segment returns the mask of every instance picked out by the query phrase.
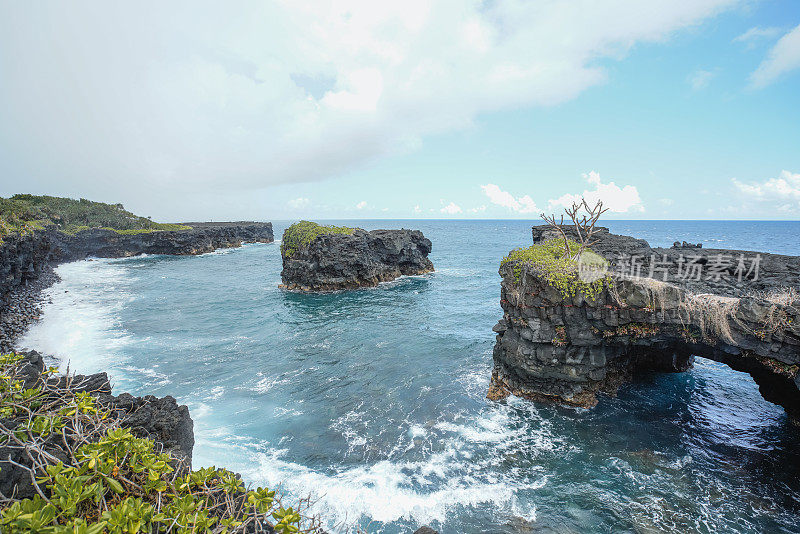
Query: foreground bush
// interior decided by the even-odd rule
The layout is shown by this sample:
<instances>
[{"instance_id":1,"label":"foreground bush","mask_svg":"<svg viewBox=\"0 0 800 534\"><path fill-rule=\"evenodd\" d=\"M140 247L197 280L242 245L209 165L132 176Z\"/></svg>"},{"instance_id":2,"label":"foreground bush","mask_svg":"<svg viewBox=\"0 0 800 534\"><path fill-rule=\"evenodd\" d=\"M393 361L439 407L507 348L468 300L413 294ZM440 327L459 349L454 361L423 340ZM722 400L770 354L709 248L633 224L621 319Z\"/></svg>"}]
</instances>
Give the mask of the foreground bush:
<instances>
[{"instance_id":1,"label":"foreground bush","mask_svg":"<svg viewBox=\"0 0 800 534\"><path fill-rule=\"evenodd\" d=\"M237 474L213 467L190 471L182 461L160 451L159 443L133 435L93 396L66 377L55 378L53 369L39 375L32 372L21 354L0 355L0 442L6 463L29 474L35 493L32 498L19 499L14 495L1 495L0 529L3 533L26 532L92 534L104 532L117 533L152 532L276 532L282 534L319 531L318 521L293 508L281 506L279 495L265 488L247 489ZM301 509L307 508L307 501L301 501Z\"/></svg>"}]
</instances>

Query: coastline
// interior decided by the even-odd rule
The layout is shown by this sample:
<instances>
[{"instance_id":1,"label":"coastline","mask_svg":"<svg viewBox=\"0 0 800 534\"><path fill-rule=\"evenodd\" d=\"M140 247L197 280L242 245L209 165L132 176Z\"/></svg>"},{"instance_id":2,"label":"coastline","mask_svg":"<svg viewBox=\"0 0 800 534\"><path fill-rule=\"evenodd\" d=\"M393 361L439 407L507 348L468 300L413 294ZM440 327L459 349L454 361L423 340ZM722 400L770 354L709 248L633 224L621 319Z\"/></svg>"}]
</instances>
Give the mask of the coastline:
<instances>
[{"instance_id":1,"label":"coastline","mask_svg":"<svg viewBox=\"0 0 800 534\"><path fill-rule=\"evenodd\" d=\"M45 291L61 280L55 270L55 265L49 263L39 274L37 278L29 282L14 288L3 298L0 316L0 353L5 353L13 351L17 342L27 331L30 326L40 319L46 303Z\"/></svg>"},{"instance_id":2,"label":"coastline","mask_svg":"<svg viewBox=\"0 0 800 534\"><path fill-rule=\"evenodd\" d=\"M265 494L269 504L252 510L241 507L213 513L256 522L264 532L283 532L292 525L302 526L302 532L322 532L318 517L300 516L306 505L301 500L296 514L291 507L285 509L277 498L277 508L272 507L274 492L260 488L253 490L245 485L240 474L217 468L192 470L192 454L195 442L194 422L186 405L180 405L170 393L159 397L146 393L136 396L124 391L112 395L111 377L103 370L87 375L77 374L68 368L62 373L47 363L56 356L23 349L17 345L31 326L41 319L45 306L54 302L46 297L46 291L62 281L56 270L59 265L92 260L93 255L82 251L100 250L107 258L123 258L153 254L197 256L214 253L222 249L238 248L247 242L272 242L271 223L243 226L229 222L225 225L204 225L196 231L161 232L157 235L114 236L109 231L80 233L78 238L58 235L51 230L16 237L10 247L1 242L5 290L0 301L0 351L3 355L4 372L12 386L53 401L61 414L74 396L88 395L96 405L106 411L102 417L95 411L97 421L107 426L110 437L113 428L120 427L145 448L150 447L179 474L202 476L215 471L219 477L236 481L236 491L231 495L226 488L225 493L238 501ZM64 430L63 439L56 441L53 449L41 453L26 442L5 442L0 448L0 495L11 515L21 506L36 506L43 487L34 481L55 458L74 458L73 441ZM2 427L5 435L16 430L18 437L20 422L6 415ZM75 248L63 247L66 241L82 244ZM25 528L25 517L20 517L15 527ZM68 452L67 457L59 448L62 440ZM49 459L38 464L38 453ZM4 394L4 408L12 398ZM146 249L152 246L158 247L155 252ZM277 514L286 518L283 525ZM36 255L29 255L31 249L36 249ZM29 432L27 439L37 439Z\"/></svg>"},{"instance_id":3,"label":"coastline","mask_svg":"<svg viewBox=\"0 0 800 534\"><path fill-rule=\"evenodd\" d=\"M250 253L242 254L235 252L229 255L224 251L220 252L224 257L233 259L232 261L220 262L215 262L216 267L213 271L220 272L219 268L223 269L227 272L232 272L242 265L242 263L254 263L255 256L262 257L262 253L269 253L269 269L264 272L264 265L259 265L253 268L253 276L248 278L240 278L240 274L226 277L231 279L231 284L224 284L222 288L218 288L218 294L224 293L226 289L231 287L237 283L253 287L253 282L262 284L270 289L271 294L277 295L273 300L266 300L259 297L254 298L253 306L257 306L261 309L276 303L280 304L282 303L295 313L298 317L312 320L319 315L312 316L310 306L319 304L323 313L327 310L333 309L334 304L334 300L329 297L325 297L309 299L310 298L300 296L296 297L287 293L281 292L275 289L276 284L273 280L277 275L279 269L274 261L277 252L274 247L252 247ZM246 469L242 468L240 458L230 464L224 461L222 463L231 467L236 471L246 475L248 479L260 483L265 480L281 480L290 477L299 477L304 476L309 478L302 482L307 486L310 479L312 484L324 489L328 494L338 495L338 498L349 502L350 498L331 490L332 485L331 482L336 482L336 489L349 495L351 492L355 495L354 500L361 499L365 496L375 496L375 492L368 492L362 488L361 483L365 475L382 478L388 475L384 472L378 472L369 461L367 466L345 471L347 478L343 480L333 478L333 475L322 477L316 467L302 462L298 462L294 459L297 457L295 450L301 450L296 445L288 457L283 459L287 461L296 461L296 463L289 467L282 467L280 456L276 458L271 455L266 455L262 461L270 463L269 467L267 468L269 475L262 474L259 472L256 476ZM473 272L465 268L460 269L467 272L461 274L454 280L452 273L454 262L460 261L463 256L453 256L448 250L443 247L442 261L443 267L442 272L443 276L431 277L432 283L428 284L409 284L413 290L419 289L422 287L428 288L422 291L422 297L418 296L409 299L408 302L418 302L422 304L419 308L414 308L409 311L417 313L403 314L394 314L386 315L384 321L399 326L411 324L410 320L416 317L425 322L437 327L438 330L443 331L442 327L446 327L448 323L444 322L433 323L426 316L418 313L420 310L427 309L431 297L437 296L442 294L442 290L448 291L457 289L462 292L465 287L472 287L476 288L480 287L487 288L489 284L494 283L493 278L497 276L493 271L486 276L477 276L489 272L478 264L478 272ZM464 506L471 506L475 507L482 506L469 500L469 494L464 493L464 490L459 490L461 484L459 476L454 470L448 463L447 470L448 480L453 479L457 481L450 486L448 481L447 494L437 486L433 486L435 492L436 498L442 500L441 509L436 509L435 514L441 514L443 518L434 520L438 523L433 526L452 524L451 521L457 521L457 519L451 519L458 514L450 511L450 507L459 507L459 502ZM349 305L352 309L357 302L360 306L371 305L370 317L373 317L372 312L380 312L384 310L388 313L390 309L395 309L390 300L407 296L413 291L384 291L382 292L366 292L340 293L347 297L334 299L336 303ZM279 382L268 394L260 394L252 392L246 388L246 383L244 389L235 389L228 383L224 383L226 395L229 394L246 396L252 398L263 398L266 402L268 399L279 398L283 402L274 409L279 410L281 406L289 405L291 398L286 396L287 390L291 389L291 377L295 376L299 379L302 378L304 384L314 380L314 377L320 376L320 371L315 370L307 374L299 375L286 375L290 378L286 385L281 386ZM424 418L411 415L408 420L409 424L413 423L419 426L419 428L425 428L428 432L427 436L418 437L417 430L413 430L413 437L406 442L410 447L415 441L424 444L431 442L443 442L444 439L448 443L454 442L461 443L466 439L460 434L453 438L441 435L446 431L442 429L452 429L447 432L456 432L456 426L448 426L452 424L449 418L446 419L440 428L427 429L424 425ZM336 352L337 345L331 346L318 344L325 341L326 338L331 336L321 335L319 336L312 336L308 339L294 343L287 343L281 346L280 350L273 351L276 355L280 352L290 354L292 347L296 347L310 354L313 347L316 352L322 352L335 354L340 354L347 359L341 361L361 361L352 355L345 355L342 350L340 353ZM171 278L170 273L175 276L179 275L183 276L186 272L186 266L196 266L199 270L203 262L194 260L193 258L179 261L161 260L155 257L153 263L165 268L155 273L144 273L141 268L136 271L143 274L136 276L141 280L142 276L147 277L156 276L161 278L163 274L167 274L167 281ZM373 352L376 356L363 359L366 363L375 360L380 360L384 362L395 362L388 357L392 354L392 346L399 347L391 338L387 338L386 334L392 330L389 327L378 330L373 330L373 334L376 338L377 345L365 350L364 352ZM282 368L271 365L263 367L264 363L271 358L258 359L249 357L248 353L244 351L241 356L247 356L247 367L251 369L258 369L264 372L263 376L259 375L255 380L262 380L271 387L271 385L275 379L281 380L285 377L281 374ZM566 420L571 424L578 425L582 428L600 424L602 429L603 419L603 411L592 413L592 414L580 412L573 416L573 412L569 411L566 416ZM519 491L521 486L516 480L509 477L509 479L502 479L503 483L508 485L507 493L503 494L494 494L497 490L492 486L484 487L482 493L484 495L491 495L497 504L495 506L501 506L501 503L509 499L514 499L513 495L513 491ZM345 431L345 422L349 428L354 427L353 423L366 425L362 428L367 428L366 424L375 425L374 418L361 414L358 412L351 413L346 410L341 413L337 412L337 416L341 415L341 423L337 431ZM544 499L545 504L540 504L539 514L540 520L547 521L548 517L553 517L552 507L547 497L543 498L541 495L548 492L552 494L559 491L558 484L549 483L550 489L534 492L538 495L537 500ZM436 346L449 360L456 357L455 352L481 352L480 348L474 351L467 348L466 344L455 347L452 355L446 346L442 349L442 345L448 345L439 338L431 338L431 341L437 341ZM370 502L367 508L371 513L373 517L385 517L387 522L393 520L395 512L398 516L406 510L405 505L395 504L396 508L391 508L391 514L384 512L385 516L379 516L376 512L377 509L376 500ZM496 297L495 292L487 289L479 289L478 291L492 294L488 297L491 301L484 304L479 304L483 302L476 298L480 296L472 293L466 293L472 298L469 302L476 302L480 305L488 305L493 319L496 313ZM197 426L198 416L200 412L195 413L194 405L190 403L192 407L192 414L194 418L199 440L208 442L212 440L218 442L222 441L215 434L207 433L203 430L203 425ZM511 421L515 421L518 419L498 419L499 416L506 413L505 405L498 408L502 412L498 415L491 412L492 416L478 419L481 424L491 421L499 424L501 429L511 424ZM431 508L423 500L425 495L430 496L429 487L423 490L415 493L402 493L403 496L420 499L415 506L421 506L425 510L424 514L430 514L429 509ZM70 295L63 294L63 291L57 286L55 290L50 289L49 294L53 295L53 300L57 306L61 299L69 301L72 295L77 296L72 287L64 287L69 290ZM660 450L668 451L664 453L666 459L671 461L676 458L680 458L682 454L691 454L697 458L691 451L680 451L680 454L674 453L670 446L660 443ZM283 425L281 430L287 430L291 432L294 428L295 423L290 421L301 421L300 416L294 416L281 418L275 417L275 421L287 421L279 424ZM778 428L783 429L780 422L782 417L773 413L768 407L764 412L769 416L767 420L772 422L774 428ZM127 261L121 262L112 261L108 262L103 261L97 262L79 262L84 263L86 268L90 268L98 267L102 269L105 263L117 265L118 264L123 265L130 263ZM472 427L479 428L483 427L476 423L471 419L469 425L455 420L456 424L464 426L457 426L464 435L472 431ZM472 314L467 316L470 324L476 328L481 324L486 324L486 320L482 321L480 319L481 314ZM523 451L528 450L535 451L539 450L536 445L528 443L518 443L513 446ZM530 410L536 410L545 415L545 420L548 421L556 414L552 414L550 408L531 407ZM545 433L541 439L549 442L563 437L561 431L553 433ZM372 319L365 318L362 320L354 320L347 328L352 330L352 327L362 324L372 324ZM520 402L513 402L508 411L519 410L527 410L527 405ZM516 438L503 434L497 436L497 441L505 443L510 447L510 442ZM520 504L520 512L514 512L522 517L533 517L528 515L528 509L524 506ZM415 459L416 463L411 464L416 468L421 465L423 466L427 465L428 459ZM620 410L627 406L619 406L619 403L613 401L608 403L612 410ZM747 399L747 406L756 405L767 405L758 397L758 403L753 404L756 399ZM408 490L405 486L393 486L387 489L392 492ZM622 450L613 452L624 458L630 453L625 447ZM70 278L65 271L58 270L66 284ZM356 436L359 440L363 434L369 442L369 434L358 433L358 427L355 426ZM648 447L646 439L641 439L641 445L638 445L639 441L635 441L638 447L644 448ZM452 296L456 297L451 304L456 300L464 301L464 292ZM350 454L359 454L362 449L356 444ZM560 410L554 420L560 422L565 420ZM623 400L629 403L631 396L625 391L623 391ZM490 249L486 256L498 257L495 249ZM272 415L272 406L267 404L267 408L263 412L270 416ZM158 396L162 396L170 392L169 389L159 389ZM317 360L305 360L309 367L313 366L317 364ZM158 284L158 288L162 291L169 285L166 282ZM352 510L356 509L355 504L342 505L342 510L348 507ZM135 265L152 263L146 261L141 262L134 260L130 264ZM444 241L443 236L433 233L432 237L435 236L438 238L437 243ZM138 389L136 395L142 395L149 391L146 389ZM276 332L280 337L284 338L287 330L283 330ZM170 316L167 314L159 314L158 317L162 321ZM247 301L240 300L243 294L236 294L234 298L243 303ZM185 394L187 392L191 393L191 389L185 389L183 397L185 403L188 398ZM195 285L203 278L189 278ZM423 398L430 398L431 394L426 388ZM394 469L396 464L407 460L403 458L390 465ZM449 308L438 308L439 314L439 318L443 316L442 312ZM416 398L417 387L408 389L414 393L413 398ZM413 346L400 352L401 353L416 350ZM484 350L484 356L480 358L484 362L489 360ZM202 463L199 465L208 465L208 456L205 461L198 459ZM224 442L217 444L220 446L219 451L224 451ZM628 411L624 412L620 411L620 416L623 420ZM198 291L194 293L195 298L206 291ZM346 339L338 344L343 347L347 346ZM472 445L470 441L469 450L472 451L478 446ZM671 399L669 391L664 391L664 396ZM339 316L335 320L340 322L347 318ZM638 391L644 389L639 386L634 386L633 390ZM120 390L135 391L125 386L123 386ZM294 480L294 489L302 484ZM493 458L497 451L493 448L490 453ZM399 369L401 363L407 363L403 357L398 364ZM672 378L665 378L662 380L668 380L670 384L674 383ZM644 411L652 409L650 405L643 407ZM759 429L769 427L766 423L758 427ZM489 374L484 369L481 379ZM308 394L304 392L303 396L309 403ZM307 404L306 417L310 411L310 405ZM214 405L215 410L222 408L222 405ZM620 504L620 509L625 510L626 508L625 504ZM476 405L483 406L482 402L475 400ZM302 470L299 466L306 466L309 471ZM388 348L382 347L388 339ZM727 384L727 378L723 378L722 384ZM353 419L348 416L357 416L362 419ZM467 324L462 319L458 324ZM249 437L253 435L252 433L244 432ZM266 278L258 278L264 274L266 272ZM236 382L236 385L242 386L242 382ZM262 413L256 410L248 413ZM234 320L239 320L242 316L237 316ZM461 376L465 383L469 380ZM348 446L352 445L356 442L348 442ZM403 476L402 482L406 483L406 478ZM250 305L247 303L245 309L249 309ZM190 350L185 350L183 354L191 352ZM228 264L227 268L223 267L223 263ZM544 464L549 465L549 461L545 460ZM221 308L218 313L223 314L223 310ZM29 345L26 339L23 339L27 346ZM337 473L336 476L341 477L342 473ZM256 261L256 263L263 264L263 261ZM171 375L174 377L180 376L182 378L183 375ZM222 454L228 454L224 452L218 457L225 457ZM242 261L237 262L235 258L239 258ZM443 285L443 282L449 282L448 285ZM368 445L362 448L367 451ZM174 360L178 360L174 356L170 356ZM483 388L478 396L482 396ZM325 516L330 517L327 510ZM216 457L217 466L220 462ZM451 240L448 242L457 242L457 240ZM270 341L270 347L275 342ZM214 302L223 302L215 299ZM410 319L404 322L403 318ZM246 417L242 417L241 420L246 420ZM450 249L456 249L453 245ZM257 248L260 252L254 252ZM419 278L427 278L427 276L423 276ZM316 347L322 347L322 349L316 349ZM696 405L691 409L697 409ZM776 419L768 419L773 416ZM293 445L285 445L287 448ZM50 319L44 318L45 322ZM303 426L298 423L297 427ZM226 362L233 361L225 359ZM215 329L214 333L219 333ZM169 370L164 372L169 374ZM326 373L323 377L328 377ZM203 391L201 390L195 389L195 391ZM631 408L628 403L627 408ZM586 420L586 425L582 424ZM452 388L447 387L448 391ZM700 407L701 411L705 408ZM359 312L353 312L357 315ZM433 393L436 394L435 388ZM278 356L270 356L274 358ZM548 470L552 469L548 466ZM173 386L166 386L170 388ZM328 501L333 500L329 498ZM446 514L447 519L444 518Z\"/></svg>"}]
</instances>

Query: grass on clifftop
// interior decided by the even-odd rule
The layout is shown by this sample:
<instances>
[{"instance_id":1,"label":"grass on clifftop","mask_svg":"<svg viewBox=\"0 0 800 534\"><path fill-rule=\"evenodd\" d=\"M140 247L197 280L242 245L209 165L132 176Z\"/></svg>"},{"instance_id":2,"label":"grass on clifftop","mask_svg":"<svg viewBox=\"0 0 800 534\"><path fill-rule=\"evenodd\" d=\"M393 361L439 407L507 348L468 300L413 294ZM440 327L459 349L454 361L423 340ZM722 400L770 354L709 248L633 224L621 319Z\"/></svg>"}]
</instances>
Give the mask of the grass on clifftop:
<instances>
[{"instance_id":1,"label":"grass on clifftop","mask_svg":"<svg viewBox=\"0 0 800 534\"><path fill-rule=\"evenodd\" d=\"M528 265L537 271L547 282L558 290L564 298L570 298L580 293L586 298L593 299L610 283L610 279L603 274L608 264L605 259L588 249L584 250L579 261L569 259L565 254L566 246L562 239L551 239L541 243L535 244L529 247L512 250L501 262L501 266L507 263L513 263L512 269L516 282L519 284L523 265ZM580 246L577 242L569 241L569 253L577 252ZM589 272L590 276L578 276L582 269L585 274Z\"/></svg>"},{"instance_id":2,"label":"grass on clifftop","mask_svg":"<svg viewBox=\"0 0 800 534\"><path fill-rule=\"evenodd\" d=\"M6 455L13 453L15 467L33 482L36 496L20 500L13 495L0 495L0 532L7 533L82 534L156 532L187 533L203 532L222 533L267 532L270 524L278 534L318 532L318 521L280 503L280 495L265 488L248 489L235 473L213 467L189 471L152 441L134 436L129 429L121 428L118 421L95 397L72 384L46 379L53 370L46 372L31 388L25 388L26 375L21 354L0 355L0 442Z\"/></svg>"},{"instance_id":3,"label":"grass on clifftop","mask_svg":"<svg viewBox=\"0 0 800 534\"><path fill-rule=\"evenodd\" d=\"M331 234L342 234L351 235L355 229L347 227L325 226L309 221L300 221L287 228L284 232L281 244L281 252L285 257L290 258L299 250L309 245L313 240L322 235Z\"/></svg>"},{"instance_id":4,"label":"grass on clifftop","mask_svg":"<svg viewBox=\"0 0 800 534\"><path fill-rule=\"evenodd\" d=\"M81 199L77 200L68 198L19 194L8 198L0 198L0 242L4 236L11 234L26 235L38 229L53 225L59 230L68 234L74 234L80 231L95 228L104 228L123 234L131 234L158 231L191 229L187 226L152 222L149 218L138 216L125 210L122 204L109 204Z\"/></svg>"}]
</instances>

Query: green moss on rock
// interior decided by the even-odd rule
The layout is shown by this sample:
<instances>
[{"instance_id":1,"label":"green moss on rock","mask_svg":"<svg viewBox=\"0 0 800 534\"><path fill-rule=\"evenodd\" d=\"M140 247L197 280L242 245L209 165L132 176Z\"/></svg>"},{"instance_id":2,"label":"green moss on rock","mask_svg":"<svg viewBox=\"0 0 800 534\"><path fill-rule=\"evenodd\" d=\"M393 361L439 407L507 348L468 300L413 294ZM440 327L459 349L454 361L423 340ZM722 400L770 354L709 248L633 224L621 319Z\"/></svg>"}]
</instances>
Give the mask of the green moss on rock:
<instances>
[{"instance_id":1,"label":"green moss on rock","mask_svg":"<svg viewBox=\"0 0 800 534\"><path fill-rule=\"evenodd\" d=\"M306 247L318 237L323 235L332 234L342 234L351 235L355 229L347 227L325 226L309 221L300 221L287 228L284 232L281 244L281 252L284 257L291 258L300 249Z\"/></svg>"},{"instance_id":2,"label":"green moss on rock","mask_svg":"<svg viewBox=\"0 0 800 534\"><path fill-rule=\"evenodd\" d=\"M551 239L525 248L519 248L511 251L501 262L501 266L511 263L516 283L520 282L523 267L527 266L535 270L549 284L556 288L564 298L570 298L580 294L589 299L593 299L606 287L610 287L611 279L604 273L608 265L605 259L588 249L582 252L579 260L568 258L580 249L579 243L569 240L567 245L562 239ZM581 272L589 273L589 276L581 276ZM568 245L570 254L565 254Z\"/></svg>"}]
</instances>

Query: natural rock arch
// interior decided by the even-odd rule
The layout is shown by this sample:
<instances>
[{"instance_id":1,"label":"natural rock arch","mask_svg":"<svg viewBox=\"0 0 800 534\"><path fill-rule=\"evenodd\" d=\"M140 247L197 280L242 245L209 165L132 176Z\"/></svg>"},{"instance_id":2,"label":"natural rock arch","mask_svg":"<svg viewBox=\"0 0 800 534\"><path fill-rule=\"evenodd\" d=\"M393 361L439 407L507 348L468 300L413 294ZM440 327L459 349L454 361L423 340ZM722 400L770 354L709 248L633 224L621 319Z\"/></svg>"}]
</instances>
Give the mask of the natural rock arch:
<instances>
[{"instance_id":1,"label":"natural rock arch","mask_svg":"<svg viewBox=\"0 0 800 534\"><path fill-rule=\"evenodd\" d=\"M690 252L696 261L714 261L715 254L740 255L740 251L701 250L697 248L652 249L645 241L611 234L605 229L594 250L610 260L612 269L602 290L592 298L580 293L566 297L537 266L511 261L501 265L503 317L493 329L498 334L494 352L494 367L489 397L496 399L511 394L531 399L587 407L595 405L599 391L613 392L639 368L679 373L691 367L695 355L718 361L752 376L765 399L784 407L791 420L800 421L800 303L796 289L800 258L765 254L760 254L761 271L740 279L731 271L722 276L673 284L645 276L637 278L619 270L619 261L634 254L643 258L643 273L650 273L648 260L668 264ZM534 242L541 242L553 236L546 227L534 227Z\"/></svg>"}]
</instances>

